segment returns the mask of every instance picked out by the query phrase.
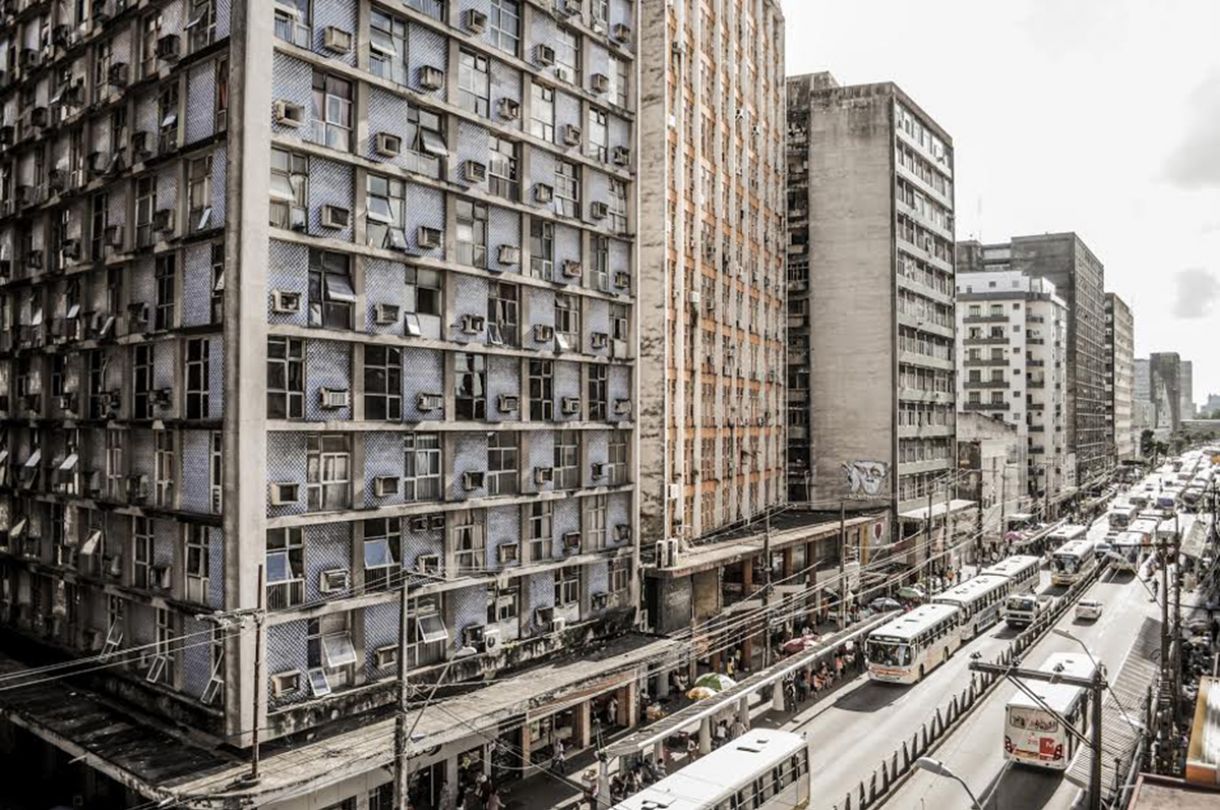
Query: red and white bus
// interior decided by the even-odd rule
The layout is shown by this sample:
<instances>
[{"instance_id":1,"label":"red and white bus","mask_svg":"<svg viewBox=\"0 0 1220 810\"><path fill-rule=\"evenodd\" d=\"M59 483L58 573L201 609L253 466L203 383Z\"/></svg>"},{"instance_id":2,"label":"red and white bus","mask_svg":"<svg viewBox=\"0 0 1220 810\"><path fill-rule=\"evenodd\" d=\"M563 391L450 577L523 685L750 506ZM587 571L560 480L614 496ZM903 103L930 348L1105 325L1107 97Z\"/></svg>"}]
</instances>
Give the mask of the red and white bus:
<instances>
[{"instance_id":1,"label":"red and white bus","mask_svg":"<svg viewBox=\"0 0 1220 810\"><path fill-rule=\"evenodd\" d=\"M1036 701L1020 689L1008 702L1005 710L1004 758L1021 764L1061 771L1066 770L1080 743L1079 738L1065 727L1064 720L1083 737L1089 722L1089 692L1082 687L1042 681L1024 681L1025 686L1038 697ZM1053 653L1038 667L1039 671L1078 678L1093 678L1096 666L1087 655L1076 653Z\"/></svg>"}]
</instances>

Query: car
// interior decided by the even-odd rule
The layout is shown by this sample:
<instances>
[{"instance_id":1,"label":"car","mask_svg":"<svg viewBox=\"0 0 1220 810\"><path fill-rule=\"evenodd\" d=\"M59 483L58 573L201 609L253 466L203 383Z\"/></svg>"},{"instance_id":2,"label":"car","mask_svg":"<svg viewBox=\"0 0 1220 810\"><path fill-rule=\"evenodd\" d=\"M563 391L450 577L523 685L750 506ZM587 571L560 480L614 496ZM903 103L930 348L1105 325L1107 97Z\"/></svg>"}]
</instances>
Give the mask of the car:
<instances>
[{"instance_id":1,"label":"car","mask_svg":"<svg viewBox=\"0 0 1220 810\"><path fill-rule=\"evenodd\" d=\"M1101 602L1089 599L1082 599L1075 605L1075 617L1079 620L1086 620L1093 621L1099 619L1102 613L1103 607Z\"/></svg>"}]
</instances>

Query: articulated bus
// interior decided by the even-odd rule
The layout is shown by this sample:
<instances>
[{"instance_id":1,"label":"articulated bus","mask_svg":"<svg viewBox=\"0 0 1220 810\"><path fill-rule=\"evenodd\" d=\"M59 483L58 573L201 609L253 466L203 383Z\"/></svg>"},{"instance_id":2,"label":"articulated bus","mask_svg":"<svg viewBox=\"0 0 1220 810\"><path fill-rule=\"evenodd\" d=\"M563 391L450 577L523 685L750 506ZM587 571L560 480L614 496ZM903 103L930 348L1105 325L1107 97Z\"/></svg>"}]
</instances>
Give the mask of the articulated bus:
<instances>
[{"instance_id":1,"label":"articulated bus","mask_svg":"<svg viewBox=\"0 0 1220 810\"><path fill-rule=\"evenodd\" d=\"M803 737L788 732L759 728L754 729L656 783L614 805L612 810L648 810L653 807L670 810L793 810L800 810L809 806L810 792L809 748Z\"/></svg>"},{"instance_id":2,"label":"articulated bus","mask_svg":"<svg viewBox=\"0 0 1220 810\"><path fill-rule=\"evenodd\" d=\"M1006 704L1004 734L1004 758L1018 763L1061 771L1066 770L1080 742L1058 718L1063 717L1083 736L1088 725L1089 692L1082 687L1058 683L1025 680L1023 684L1039 698L1041 704L1020 690ZM1080 653L1053 653L1037 669L1043 672L1053 672L1077 678L1093 678L1096 668L1088 656Z\"/></svg>"},{"instance_id":3,"label":"articulated bus","mask_svg":"<svg viewBox=\"0 0 1220 810\"><path fill-rule=\"evenodd\" d=\"M1098 564L1096 550L1097 541L1086 538L1081 538L1065 544L1053 553L1051 563L1051 577L1053 585L1071 585L1087 576Z\"/></svg>"},{"instance_id":4,"label":"articulated bus","mask_svg":"<svg viewBox=\"0 0 1220 810\"><path fill-rule=\"evenodd\" d=\"M1040 582L1039 573L1041 558L1033 555L1015 555L981 570L978 574L1004 577L1009 580L1009 593L1018 593L1037 590Z\"/></svg>"},{"instance_id":5,"label":"articulated bus","mask_svg":"<svg viewBox=\"0 0 1220 810\"><path fill-rule=\"evenodd\" d=\"M879 681L910 684L921 680L925 674L949 658L962 642L959 630L959 610L956 606L941 604L925 604L881 626L870 633L866 642L866 654L870 678Z\"/></svg>"},{"instance_id":6,"label":"articulated bus","mask_svg":"<svg viewBox=\"0 0 1220 810\"><path fill-rule=\"evenodd\" d=\"M1088 532L1088 527L1083 525L1073 524L1066 524L1048 535L1047 540L1047 548L1054 549L1071 542L1086 537Z\"/></svg>"},{"instance_id":7,"label":"articulated bus","mask_svg":"<svg viewBox=\"0 0 1220 810\"><path fill-rule=\"evenodd\" d=\"M1001 608L1010 590L1010 582L1007 577L981 574L932 598L933 604L956 606L959 610L960 634L963 641L972 638L984 629L999 620Z\"/></svg>"}]
</instances>

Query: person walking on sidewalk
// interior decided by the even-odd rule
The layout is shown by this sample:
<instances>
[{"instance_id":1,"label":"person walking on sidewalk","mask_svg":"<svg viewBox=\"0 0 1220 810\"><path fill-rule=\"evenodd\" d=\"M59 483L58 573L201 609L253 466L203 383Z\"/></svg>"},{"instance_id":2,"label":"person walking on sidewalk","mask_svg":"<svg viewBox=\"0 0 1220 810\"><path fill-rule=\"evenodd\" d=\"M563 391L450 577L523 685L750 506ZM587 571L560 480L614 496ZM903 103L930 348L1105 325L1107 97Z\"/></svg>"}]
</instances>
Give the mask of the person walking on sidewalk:
<instances>
[{"instance_id":1,"label":"person walking on sidewalk","mask_svg":"<svg viewBox=\"0 0 1220 810\"><path fill-rule=\"evenodd\" d=\"M566 759L564 746L562 740L556 739L553 745L553 753L552 757L551 770L555 773L562 776L566 776Z\"/></svg>"}]
</instances>

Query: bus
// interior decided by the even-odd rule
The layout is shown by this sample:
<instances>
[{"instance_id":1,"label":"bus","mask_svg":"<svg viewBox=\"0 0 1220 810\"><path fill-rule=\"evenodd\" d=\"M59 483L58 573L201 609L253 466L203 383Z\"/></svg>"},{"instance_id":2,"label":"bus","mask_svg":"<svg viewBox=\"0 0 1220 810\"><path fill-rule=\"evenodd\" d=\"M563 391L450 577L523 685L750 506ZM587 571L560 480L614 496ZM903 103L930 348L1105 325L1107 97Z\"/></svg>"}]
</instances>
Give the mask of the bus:
<instances>
[{"instance_id":1,"label":"bus","mask_svg":"<svg viewBox=\"0 0 1220 810\"><path fill-rule=\"evenodd\" d=\"M959 609L960 633L963 641L970 639L986 628L999 620L1001 608L1010 590L1010 582L1006 577L981 574L932 598L933 603L954 606Z\"/></svg>"},{"instance_id":2,"label":"bus","mask_svg":"<svg viewBox=\"0 0 1220 810\"><path fill-rule=\"evenodd\" d=\"M1143 560L1146 544L1148 540L1147 535L1140 531L1128 530L1122 532L1113 540L1111 549L1108 556L1115 571L1137 573Z\"/></svg>"},{"instance_id":3,"label":"bus","mask_svg":"<svg viewBox=\"0 0 1220 810\"><path fill-rule=\"evenodd\" d=\"M1048 535L1047 540L1047 545L1050 549L1054 549L1071 542L1086 537L1088 532L1088 527L1083 525L1073 524L1065 524Z\"/></svg>"},{"instance_id":4,"label":"bus","mask_svg":"<svg viewBox=\"0 0 1220 810\"><path fill-rule=\"evenodd\" d=\"M1116 503L1110 509L1107 514L1109 527L1114 530L1125 530L1136 517L1139 511L1138 507L1129 503Z\"/></svg>"},{"instance_id":5,"label":"bus","mask_svg":"<svg viewBox=\"0 0 1220 810\"><path fill-rule=\"evenodd\" d=\"M913 684L922 679L926 673L947 660L961 645L961 636L958 630L960 610L955 606L942 604L925 604L870 632L865 647L870 679L884 682Z\"/></svg>"},{"instance_id":6,"label":"bus","mask_svg":"<svg viewBox=\"0 0 1220 810\"><path fill-rule=\"evenodd\" d=\"M1010 584L1008 593L1017 593L1036 590L1040 583L1039 573L1041 558L1036 556L1028 555L1014 555L980 571L979 574L1003 577L1007 578Z\"/></svg>"},{"instance_id":7,"label":"bus","mask_svg":"<svg viewBox=\"0 0 1220 810\"><path fill-rule=\"evenodd\" d=\"M1053 585L1071 585L1088 575L1097 566L1096 541L1088 538L1081 538L1065 544L1052 554L1051 567L1051 579Z\"/></svg>"},{"instance_id":8,"label":"bus","mask_svg":"<svg viewBox=\"0 0 1220 810\"><path fill-rule=\"evenodd\" d=\"M1128 502L1139 510L1145 509L1150 504L1150 496L1145 492L1138 492L1134 490L1128 493Z\"/></svg>"},{"instance_id":9,"label":"bus","mask_svg":"<svg viewBox=\"0 0 1220 810\"><path fill-rule=\"evenodd\" d=\"M639 792L614 805L612 810L648 810L653 807L671 810L744 810L758 808L769 810L787 810L808 808L810 798L810 766L808 745L802 735L757 727Z\"/></svg>"},{"instance_id":10,"label":"bus","mask_svg":"<svg viewBox=\"0 0 1220 810\"><path fill-rule=\"evenodd\" d=\"M1083 737L1088 726L1089 694L1085 687L1029 680L1023 684L1041 700L1041 704L1019 690L1006 704L1004 735L1004 758L1017 763L1060 771L1066 770L1080 743L1079 738L1063 726L1061 716ZM1095 665L1087 655L1079 653L1054 653L1047 658L1037 670L1079 678L1094 678Z\"/></svg>"}]
</instances>

